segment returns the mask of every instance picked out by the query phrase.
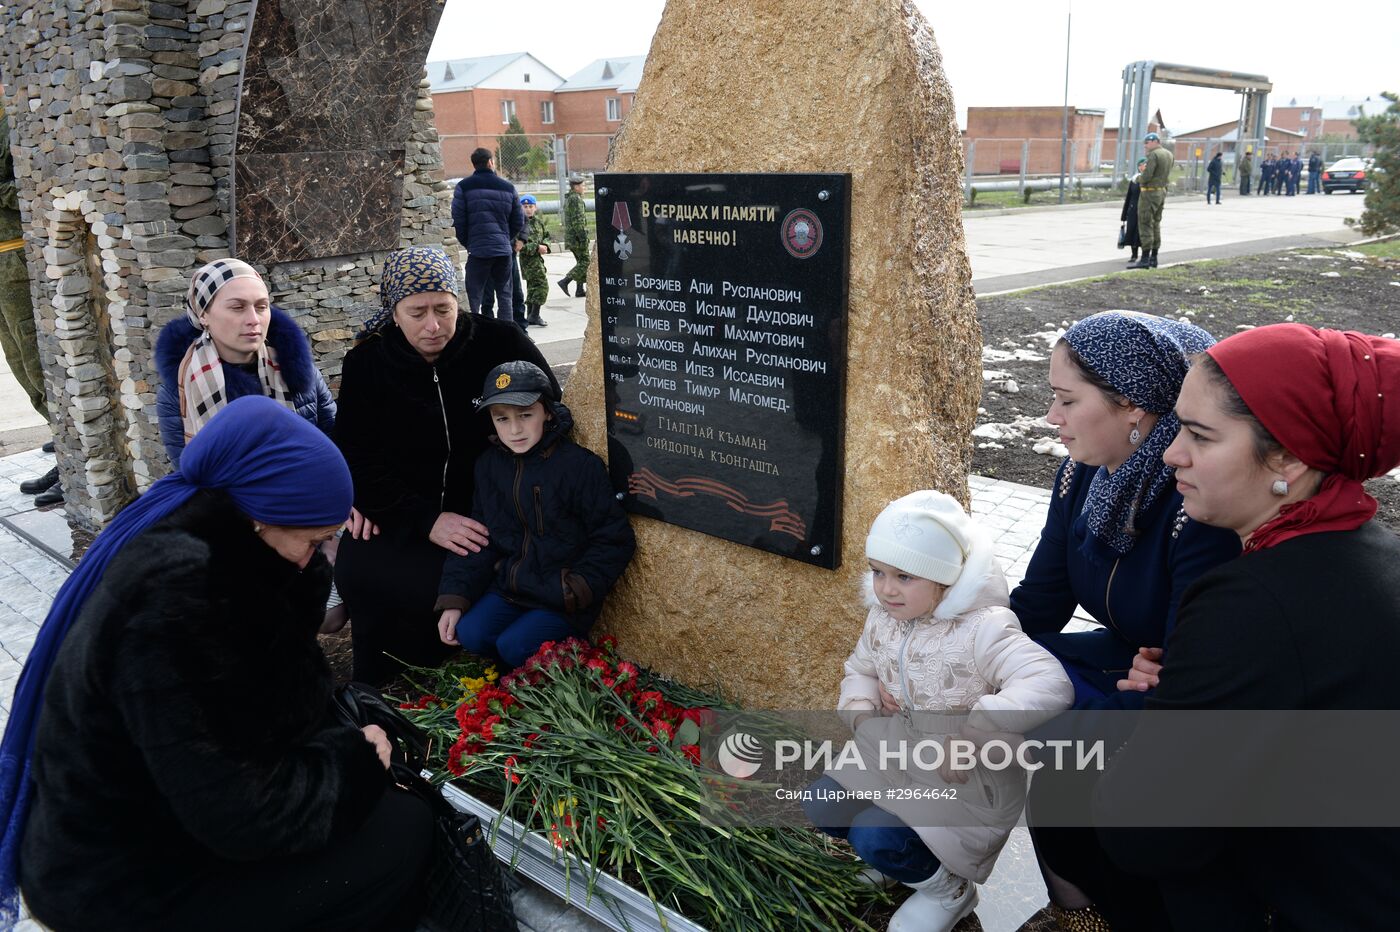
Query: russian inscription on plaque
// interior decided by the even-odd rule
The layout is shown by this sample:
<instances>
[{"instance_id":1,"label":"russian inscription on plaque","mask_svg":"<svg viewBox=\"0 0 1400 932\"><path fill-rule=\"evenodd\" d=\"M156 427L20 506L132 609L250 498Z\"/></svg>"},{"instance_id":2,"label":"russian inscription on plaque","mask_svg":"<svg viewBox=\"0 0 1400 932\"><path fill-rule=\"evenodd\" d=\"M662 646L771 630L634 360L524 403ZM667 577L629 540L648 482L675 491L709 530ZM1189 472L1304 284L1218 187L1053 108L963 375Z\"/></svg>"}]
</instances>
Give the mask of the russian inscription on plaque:
<instances>
[{"instance_id":1,"label":"russian inscription on plaque","mask_svg":"<svg viewBox=\"0 0 1400 932\"><path fill-rule=\"evenodd\" d=\"M844 174L605 174L595 177L599 281L611 480L629 511L822 567L839 566L848 260L849 176Z\"/></svg>"}]
</instances>

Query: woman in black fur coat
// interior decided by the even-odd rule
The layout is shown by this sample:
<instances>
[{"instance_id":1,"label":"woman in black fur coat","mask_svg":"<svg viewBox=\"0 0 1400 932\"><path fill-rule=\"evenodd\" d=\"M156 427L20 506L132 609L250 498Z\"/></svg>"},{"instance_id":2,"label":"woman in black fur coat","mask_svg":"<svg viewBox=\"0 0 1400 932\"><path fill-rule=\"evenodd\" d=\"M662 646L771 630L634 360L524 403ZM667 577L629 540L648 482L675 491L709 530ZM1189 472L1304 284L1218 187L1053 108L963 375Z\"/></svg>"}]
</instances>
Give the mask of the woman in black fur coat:
<instances>
[{"instance_id":1,"label":"woman in black fur coat","mask_svg":"<svg viewBox=\"0 0 1400 932\"><path fill-rule=\"evenodd\" d=\"M318 548L350 511L350 474L328 437L268 398L248 397L231 403L188 445L181 472L163 479L105 530L57 600L24 675L41 677L42 698L28 774L28 812L18 864L22 888L34 917L53 929L413 929L417 889L431 841L432 819L420 800L389 787L387 738L377 727L362 731L336 723L331 711L332 676L315 640L332 572Z\"/></svg>"},{"instance_id":2,"label":"woman in black fur coat","mask_svg":"<svg viewBox=\"0 0 1400 932\"><path fill-rule=\"evenodd\" d=\"M400 669L391 657L424 667L439 662L450 652L439 640L434 605L446 556L478 551L488 543L487 527L470 518L475 462L486 446L491 426L472 404L490 370L503 363L525 359L549 373L549 366L529 338L511 322L459 312L455 266L441 250L419 247L393 252L385 261L381 284L382 308L344 360L335 437L354 478L356 510L340 545L335 581L350 611L355 680L379 685ZM549 374L554 399L559 388Z\"/></svg>"}]
</instances>

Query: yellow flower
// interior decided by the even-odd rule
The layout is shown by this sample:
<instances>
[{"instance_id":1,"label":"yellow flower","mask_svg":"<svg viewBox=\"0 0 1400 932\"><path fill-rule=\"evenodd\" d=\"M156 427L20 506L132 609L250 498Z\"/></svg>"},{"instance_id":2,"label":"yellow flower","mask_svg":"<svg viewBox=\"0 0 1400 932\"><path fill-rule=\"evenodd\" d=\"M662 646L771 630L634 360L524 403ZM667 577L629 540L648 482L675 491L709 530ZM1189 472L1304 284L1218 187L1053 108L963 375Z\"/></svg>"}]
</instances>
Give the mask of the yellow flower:
<instances>
[{"instance_id":1,"label":"yellow flower","mask_svg":"<svg viewBox=\"0 0 1400 932\"><path fill-rule=\"evenodd\" d=\"M484 677L487 682L493 683L498 679L499 675L495 667L493 666L488 666L485 671Z\"/></svg>"}]
</instances>

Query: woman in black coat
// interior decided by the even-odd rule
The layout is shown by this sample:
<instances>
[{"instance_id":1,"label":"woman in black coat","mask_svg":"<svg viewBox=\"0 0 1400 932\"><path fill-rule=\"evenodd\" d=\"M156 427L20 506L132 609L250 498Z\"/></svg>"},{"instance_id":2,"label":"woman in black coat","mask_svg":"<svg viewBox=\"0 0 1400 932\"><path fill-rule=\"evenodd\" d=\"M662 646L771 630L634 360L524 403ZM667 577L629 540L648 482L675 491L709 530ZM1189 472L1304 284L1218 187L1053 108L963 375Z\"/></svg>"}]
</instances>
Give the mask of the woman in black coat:
<instances>
[{"instance_id":1,"label":"woman in black coat","mask_svg":"<svg viewBox=\"0 0 1400 932\"><path fill-rule=\"evenodd\" d=\"M268 398L250 395L227 405L186 447L181 471L158 482L105 529L59 594L24 669L3 757L7 828L20 828L19 876L33 916L52 929L413 929L431 840L432 818L422 801L390 787L387 738L380 729L338 725L331 712L332 676L316 640L332 570L317 548L342 524L351 500L350 476L332 443L311 425ZM0 867L0 926L12 893L9 857L18 839L7 829ZM32 756L15 784L10 764L33 734Z\"/></svg>"},{"instance_id":2,"label":"woman in black coat","mask_svg":"<svg viewBox=\"0 0 1400 932\"><path fill-rule=\"evenodd\" d=\"M1138 204L1140 193L1140 187L1137 180L1146 159L1141 157L1137 163L1138 174L1134 174L1128 181L1128 185L1122 210L1120 216L1120 221L1124 226L1124 235L1123 244L1131 247L1130 261L1136 262L1138 258L1138 252L1141 246L1138 229Z\"/></svg>"},{"instance_id":3,"label":"woman in black coat","mask_svg":"<svg viewBox=\"0 0 1400 932\"><path fill-rule=\"evenodd\" d=\"M512 323L459 312L455 266L442 251L411 247L388 256L380 283L383 306L344 361L335 438L354 476L356 516L341 543L335 569L338 589L350 610L355 680L383 684L399 669L392 657L418 666L440 663L449 649L440 642L433 608L446 554L476 552L488 542L487 528L470 518L475 460L485 448L491 426L472 406L489 371L503 362L525 360L551 371L535 345ZM555 397L559 388L550 375Z\"/></svg>"},{"instance_id":4,"label":"woman in black coat","mask_svg":"<svg viewBox=\"0 0 1400 932\"><path fill-rule=\"evenodd\" d=\"M1231 733L1196 727L1183 736L1172 725L1196 710L1392 710L1400 708L1393 685L1394 659L1400 652L1400 538L1373 520L1378 505L1361 484L1400 465L1400 343L1353 332L1320 331L1298 324L1279 324L1237 334L1209 349L1188 374L1175 410L1184 426L1167 454L1191 519L1236 531L1245 547L1242 556L1205 574L1184 594L1163 667L1140 657L1125 687L1155 690L1137 730L1101 779L1094 812L1101 825L1214 825L1189 830L1119 828L1101 833L1110 855L1124 869L1158 879L1175 929L1263 930L1268 913L1274 930L1391 930L1399 914L1400 829L1315 827L1341 825L1395 825L1361 799L1392 799L1391 774L1350 772L1339 763L1309 755L1304 766L1278 766L1303 734L1261 714ZM1330 819L1305 828L1320 799L1333 803ZM1237 828L1251 811L1266 829ZM1333 728L1346 728L1354 715L1340 715ZM1209 821L1212 807L1223 809L1223 821Z\"/></svg>"}]
</instances>

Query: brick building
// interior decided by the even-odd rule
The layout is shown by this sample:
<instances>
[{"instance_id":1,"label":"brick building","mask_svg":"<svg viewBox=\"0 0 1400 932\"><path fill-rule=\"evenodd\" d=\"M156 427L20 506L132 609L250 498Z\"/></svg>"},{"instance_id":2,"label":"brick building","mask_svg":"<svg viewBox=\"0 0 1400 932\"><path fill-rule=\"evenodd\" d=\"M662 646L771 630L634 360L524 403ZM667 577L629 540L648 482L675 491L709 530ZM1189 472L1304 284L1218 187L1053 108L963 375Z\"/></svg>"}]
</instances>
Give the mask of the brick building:
<instances>
[{"instance_id":1,"label":"brick building","mask_svg":"<svg viewBox=\"0 0 1400 932\"><path fill-rule=\"evenodd\" d=\"M1339 140L1354 140L1358 138L1354 121L1364 113L1373 115L1384 110L1388 104L1383 98L1377 95L1364 98L1320 98L1304 99L1292 98L1287 106L1274 106L1270 120L1272 124L1301 134L1306 142L1311 142L1324 135Z\"/></svg>"},{"instance_id":2,"label":"brick building","mask_svg":"<svg viewBox=\"0 0 1400 932\"><path fill-rule=\"evenodd\" d=\"M429 63L427 67L436 115L436 125L442 141L444 169L449 178L471 173L470 152L479 146L496 149L498 137L508 129L512 115L518 120L532 145L537 145L557 131L554 92L565 80L527 52Z\"/></svg>"},{"instance_id":3,"label":"brick building","mask_svg":"<svg viewBox=\"0 0 1400 932\"><path fill-rule=\"evenodd\" d=\"M568 144L569 168L580 171L597 171L605 168L612 139L621 128L622 121L630 110L643 72L645 55L620 58L598 59L574 74L556 90L556 95L561 131L573 135Z\"/></svg>"},{"instance_id":4,"label":"brick building","mask_svg":"<svg viewBox=\"0 0 1400 932\"><path fill-rule=\"evenodd\" d=\"M565 80L527 52L476 58L427 63L447 177L470 174L469 153L479 146L495 150L513 115L519 122L531 146L552 141L555 136L567 137L568 168L580 171L597 171L605 167L610 146L633 102L646 56L598 59Z\"/></svg>"},{"instance_id":5,"label":"brick building","mask_svg":"<svg viewBox=\"0 0 1400 932\"><path fill-rule=\"evenodd\" d=\"M1175 137L1175 151L1177 160L1186 161L1194 157L1209 161L1216 150L1223 151L1227 162L1232 162L1237 145L1239 126L1237 121L1231 121L1181 133ZM1282 152L1304 151L1307 139L1303 133L1273 125L1268 125L1262 147L1266 153L1275 155ZM1260 147L1256 140L1246 139L1245 150L1257 153ZM1196 148L1202 149L1200 156L1194 156Z\"/></svg>"},{"instance_id":6,"label":"brick building","mask_svg":"<svg viewBox=\"0 0 1400 932\"><path fill-rule=\"evenodd\" d=\"M1031 174L1059 173L1061 163L1061 145L1065 108L1058 106L1043 107L969 107L964 138L967 143L977 143L973 155L974 174L1011 174L1020 172L1023 154L1026 161L1026 171ZM1079 173L1096 170L1103 153L1104 110L1069 107L1068 138L1072 144L1072 152L1067 153L1073 171Z\"/></svg>"}]
</instances>

